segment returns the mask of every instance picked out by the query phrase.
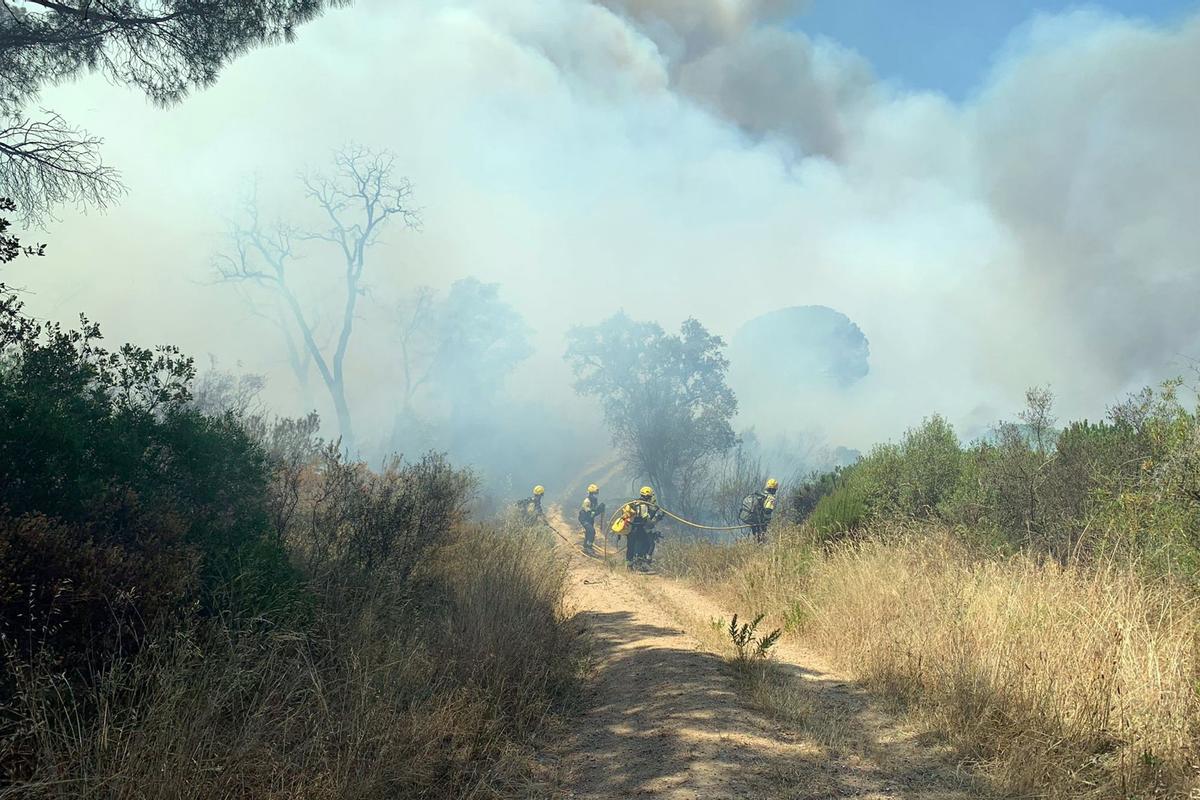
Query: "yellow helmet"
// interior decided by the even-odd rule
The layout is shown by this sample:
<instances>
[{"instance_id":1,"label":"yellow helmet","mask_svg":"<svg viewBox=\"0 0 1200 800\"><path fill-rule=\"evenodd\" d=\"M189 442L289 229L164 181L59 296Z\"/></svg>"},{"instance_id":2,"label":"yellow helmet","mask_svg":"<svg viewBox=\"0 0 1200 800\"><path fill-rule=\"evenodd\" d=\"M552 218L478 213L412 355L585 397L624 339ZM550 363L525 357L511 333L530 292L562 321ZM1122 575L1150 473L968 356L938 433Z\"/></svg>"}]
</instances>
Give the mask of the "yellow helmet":
<instances>
[{"instance_id":1,"label":"yellow helmet","mask_svg":"<svg viewBox=\"0 0 1200 800\"><path fill-rule=\"evenodd\" d=\"M533 495L538 496L544 495L545 489L542 485L538 485L533 488Z\"/></svg>"},{"instance_id":2,"label":"yellow helmet","mask_svg":"<svg viewBox=\"0 0 1200 800\"><path fill-rule=\"evenodd\" d=\"M777 490L779 484L778 480L774 478L769 478L766 483L766 490L771 491Z\"/></svg>"},{"instance_id":3,"label":"yellow helmet","mask_svg":"<svg viewBox=\"0 0 1200 800\"><path fill-rule=\"evenodd\" d=\"M640 496L643 498L652 498L654 494L653 489L648 486L644 486L640 491Z\"/></svg>"},{"instance_id":4,"label":"yellow helmet","mask_svg":"<svg viewBox=\"0 0 1200 800\"><path fill-rule=\"evenodd\" d=\"M598 485L593 483L587 487L587 491L589 494L598 493L599 489Z\"/></svg>"}]
</instances>

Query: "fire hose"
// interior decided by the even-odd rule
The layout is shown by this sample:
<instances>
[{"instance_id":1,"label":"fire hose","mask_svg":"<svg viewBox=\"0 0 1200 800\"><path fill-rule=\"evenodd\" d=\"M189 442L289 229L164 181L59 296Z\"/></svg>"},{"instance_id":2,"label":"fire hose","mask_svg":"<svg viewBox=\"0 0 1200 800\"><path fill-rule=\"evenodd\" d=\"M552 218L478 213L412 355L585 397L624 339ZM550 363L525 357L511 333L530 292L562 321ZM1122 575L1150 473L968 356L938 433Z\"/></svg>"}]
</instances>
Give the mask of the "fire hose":
<instances>
[{"instance_id":1,"label":"fire hose","mask_svg":"<svg viewBox=\"0 0 1200 800\"><path fill-rule=\"evenodd\" d=\"M747 529L754 526L747 524L741 524L733 526L713 526L705 525L688 520L670 511L655 503L635 498L621 504L609 520L608 525L605 530L606 534L610 531L617 518L623 514L626 507L635 502L645 502L665 515L683 524L697 529L713 531L733 531Z\"/></svg>"},{"instance_id":2,"label":"fire hose","mask_svg":"<svg viewBox=\"0 0 1200 800\"><path fill-rule=\"evenodd\" d=\"M712 531L734 531L747 529L753 527L748 524L742 524L731 526L715 526L705 525L688 520L664 508L656 503L644 501L639 498L634 498L620 504L616 512L610 517L604 530L605 544L605 557L607 561L607 543L610 535L615 535L619 538L625 535L611 530L618 517L625 513L625 509L634 502L646 502L653 508L661 512L666 516L682 524L696 529ZM542 516L541 521L557 536L566 543L573 547L576 543L557 529L549 520ZM614 552L620 553L623 548L617 547Z\"/></svg>"}]
</instances>

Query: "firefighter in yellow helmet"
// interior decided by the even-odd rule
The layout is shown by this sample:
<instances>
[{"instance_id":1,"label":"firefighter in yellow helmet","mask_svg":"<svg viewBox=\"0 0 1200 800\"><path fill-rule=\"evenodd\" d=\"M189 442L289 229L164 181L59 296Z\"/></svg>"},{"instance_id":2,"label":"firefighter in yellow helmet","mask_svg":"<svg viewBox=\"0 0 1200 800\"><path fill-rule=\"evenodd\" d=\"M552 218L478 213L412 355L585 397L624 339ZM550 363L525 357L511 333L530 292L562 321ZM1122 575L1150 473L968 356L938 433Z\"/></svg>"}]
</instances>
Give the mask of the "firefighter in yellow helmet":
<instances>
[{"instance_id":1,"label":"firefighter in yellow helmet","mask_svg":"<svg viewBox=\"0 0 1200 800\"><path fill-rule=\"evenodd\" d=\"M594 483L587 486L587 493L582 502L578 515L578 519L583 529L584 535L584 551L589 554L594 553L594 544L596 533L595 523L598 516L602 522L607 507L598 497L599 487Z\"/></svg>"},{"instance_id":2,"label":"firefighter in yellow helmet","mask_svg":"<svg viewBox=\"0 0 1200 800\"><path fill-rule=\"evenodd\" d=\"M653 489L647 485L640 490L639 498L628 505L633 516L630 521L626 557L627 567L632 570L648 571L657 536L654 529L655 523L665 515L656 503Z\"/></svg>"},{"instance_id":3,"label":"firefighter in yellow helmet","mask_svg":"<svg viewBox=\"0 0 1200 800\"><path fill-rule=\"evenodd\" d=\"M775 509L779 483L777 479L771 478L766 481L764 489L748 495L743 499L741 508L739 512L739 521L749 526L750 534L757 543L765 543L767 530Z\"/></svg>"},{"instance_id":4,"label":"firefighter in yellow helmet","mask_svg":"<svg viewBox=\"0 0 1200 800\"><path fill-rule=\"evenodd\" d=\"M542 485L538 485L533 488L531 496L520 501L516 504L528 524L533 524L539 521L545 521L545 514L541 503L545 493L545 489Z\"/></svg>"}]
</instances>

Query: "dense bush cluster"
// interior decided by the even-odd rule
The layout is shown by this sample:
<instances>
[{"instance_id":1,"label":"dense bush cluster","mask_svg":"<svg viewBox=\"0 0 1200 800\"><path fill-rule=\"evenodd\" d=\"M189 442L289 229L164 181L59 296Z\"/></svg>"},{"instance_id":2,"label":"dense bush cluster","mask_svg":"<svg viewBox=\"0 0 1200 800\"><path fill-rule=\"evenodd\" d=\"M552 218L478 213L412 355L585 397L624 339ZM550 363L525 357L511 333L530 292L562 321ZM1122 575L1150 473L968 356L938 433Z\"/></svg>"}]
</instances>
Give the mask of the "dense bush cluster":
<instances>
[{"instance_id":1,"label":"dense bush cluster","mask_svg":"<svg viewBox=\"0 0 1200 800\"><path fill-rule=\"evenodd\" d=\"M1027 408L1017 421L1001 423L986 438L964 447L947 421L935 415L904 434L899 443L880 444L855 465L802 486L798 499L812 507L805 520L822 538L833 539L861 530L874 520L902 518L939 520L994 544L1048 555L1061 562L1130 553L1157 569L1195 576L1200 568L1200 419L1179 400L1177 383L1169 383L1156 392L1148 389L1113 407L1104 421L1075 421L1059 428L1051 415L1051 398L1046 391L1030 390Z\"/></svg>"},{"instance_id":2,"label":"dense bush cluster","mask_svg":"<svg viewBox=\"0 0 1200 800\"><path fill-rule=\"evenodd\" d=\"M101 667L109 656L134 649L145 631L184 611L216 612L215 593L229 594L229 576L238 574L238 611L254 612L275 604L295 588L295 578L277 541L271 536L266 501L270 473L265 452L231 415L207 416L190 407L188 387L194 371L192 362L170 347L151 351L127 345L114 353L101 348L99 328L84 319L78 331L40 325L22 314L19 300L9 295L0 302L0 592L0 637L24 659L37 654L70 671Z\"/></svg>"},{"instance_id":3,"label":"dense bush cluster","mask_svg":"<svg viewBox=\"0 0 1200 800\"><path fill-rule=\"evenodd\" d=\"M517 779L512 754L544 725L552 705L569 696L575 676L573 641L560 612L565 579L543 547L521 534L472 528L465 518L474 478L433 454L409 463L396 458L377 471L345 458L338 444L321 441L316 417L272 421L252 413L239 381L203 381L196 394L193 363L173 348L105 350L92 322L72 331L28 319L15 296L0 298L0 763L0 781L31 797L251 795L269 797L469 796ZM489 559L476 556L486 536Z\"/></svg>"}]
</instances>

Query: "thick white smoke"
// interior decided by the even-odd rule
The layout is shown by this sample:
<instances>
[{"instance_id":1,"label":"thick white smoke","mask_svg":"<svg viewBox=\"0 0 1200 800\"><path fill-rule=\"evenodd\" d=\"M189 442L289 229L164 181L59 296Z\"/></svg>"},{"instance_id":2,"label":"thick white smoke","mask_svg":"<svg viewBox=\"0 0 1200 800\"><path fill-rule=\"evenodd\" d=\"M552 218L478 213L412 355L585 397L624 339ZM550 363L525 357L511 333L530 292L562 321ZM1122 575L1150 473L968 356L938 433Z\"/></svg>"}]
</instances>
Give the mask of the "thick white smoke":
<instances>
[{"instance_id":1,"label":"thick white smoke","mask_svg":"<svg viewBox=\"0 0 1200 800\"><path fill-rule=\"evenodd\" d=\"M539 349L512 389L577 414L593 413L573 400L560 358L566 329L621 309L671 326L692 315L725 336L754 316L788 305L825 304L848 314L871 339L871 375L848 391L782 397L769 419L743 420L763 428L822 429L834 443L864 446L938 410L970 433L1016 408L1026 385L1052 383L1066 415L1096 415L1121 391L1183 370L1183 356L1200 355L1200 231L1193 221L1200 202L1199 18L1171 30L1089 13L1034 19L1013 41L984 85L965 104L881 82L862 58L836 43L810 39L784 22L802 6L788 2L519 0L402 4L374 0L303 28L297 45L259 51L233 65L214 88L166 112L96 80L60 88L44 102L108 138L108 158L124 168L131 195L106 218L69 216L49 232L53 257L13 275L35 291L33 308L64 318L83 308L105 322L113 337L167 342L272 374L275 403L293 403L290 378L267 328L222 287L200 287L222 223L247 175L258 172L267 197L285 217L303 213L290 175L348 138L395 149L423 210L423 230L386 235L368 270L374 298L395 297L416 284L444 285L467 274L502 283L504 296L527 314ZM365 414L381 428L390 423L394 366L389 329L367 303L350 387Z\"/></svg>"}]
</instances>

